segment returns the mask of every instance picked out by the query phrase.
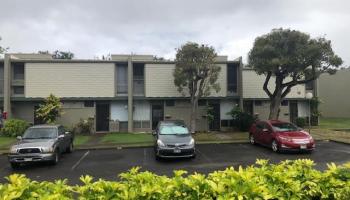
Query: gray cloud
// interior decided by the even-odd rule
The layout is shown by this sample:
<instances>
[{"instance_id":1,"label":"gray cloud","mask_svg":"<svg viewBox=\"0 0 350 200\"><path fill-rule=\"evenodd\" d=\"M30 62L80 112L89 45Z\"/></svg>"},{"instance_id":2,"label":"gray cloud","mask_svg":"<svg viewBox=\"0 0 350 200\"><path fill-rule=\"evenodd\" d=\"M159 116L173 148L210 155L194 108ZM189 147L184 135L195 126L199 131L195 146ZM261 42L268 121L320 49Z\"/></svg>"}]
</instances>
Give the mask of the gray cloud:
<instances>
[{"instance_id":1,"label":"gray cloud","mask_svg":"<svg viewBox=\"0 0 350 200\"><path fill-rule=\"evenodd\" d=\"M292 0L256 0L246 1L222 0L218 1L210 0L142 0L121 0L117 1L109 0L102 1L88 0L55 1L51 0L22 1L17 0L3 0L1 4L0 21L0 36L4 39L0 42L0 46L9 46L11 52L36 52L40 50L69 50L73 52L80 58L92 58L96 55L111 53L144 53L173 58L175 53L175 48L188 41L193 41L213 45L219 53L228 55L231 59L241 56L245 58L253 43L255 37L267 33L273 28L279 27L296 29L309 33L312 37L324 36L328 39L332 40L334 49L348 64L350 60L349 46L350 42L349 10L350 2L346 1Z\"/></svg>"}]
</instances>

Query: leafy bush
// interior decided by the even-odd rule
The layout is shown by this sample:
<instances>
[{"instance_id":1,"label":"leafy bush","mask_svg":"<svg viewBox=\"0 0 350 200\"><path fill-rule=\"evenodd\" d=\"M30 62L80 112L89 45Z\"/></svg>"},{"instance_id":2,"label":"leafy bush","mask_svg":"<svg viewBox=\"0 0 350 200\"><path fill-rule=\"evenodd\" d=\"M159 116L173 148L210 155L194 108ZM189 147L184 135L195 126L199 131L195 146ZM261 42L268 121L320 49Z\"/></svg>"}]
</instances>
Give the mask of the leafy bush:
<instances>
[{"instance_id":1,"label":"leafy bush","mask_svg":"<svg viewBox=\"0 0 350 200\"><path fill-rule=\"evenodd\" d=\"M253 116L248 113L244 112L239 109L239 107L236 107L232 109L228 114L232 116L233 120L233 125L241 131L248 131L250 127L254 122L256 120L254 116Z\"/></svg>"},{"instance_id":2,"label":"leafy bush","mask_svg":"<svg viewBox=\"0 0 350 200\"><path fill-rule=\"evenodd\" d=\"M14 174L7 177L8 183L4 184L0 184L0 199L74 199L117 199L223 199L321 199L333 199L346 200L350 195L350 163L343 166L337 166L334 164L329 164L327 170L321 172L313 168L314 164L312 160L304 160L289 161L289 160L276 164L270 164L265 160L258 160L255 165L244 168L240 167L236 169L232 167L222 171L217 171L206 175L195 173L188 176L186 171L175 171L173 177L159 176L150 172L139 172L139 168L133 168L129 172L120 174L120 181L105 181L100 179L94 182L91 176L85 176L81 177L82 185L70 186L66 185L66 180L59 180L55 182L41 182L31 181L23 175Z\"/></svg>"},{"instance_id":3,"label":"leafy bush","mask_svg":"<svg viewBox=\"0 0 350 200\"><path fill-rule=\"evenodd\" d=\"M4 126L2 130L1 129L2 134L3 134L7 136L14 137L18 136L22 136L27 128L29 127L29 123L23 120L17 119L7 119L9 120L5 120Z\"/></svg>"},{"instance_id":4,"label":"leafy bush","mask_svg":"<svg viewBox=\"0 0 350 200\"><path fill-rule=\"evenodd\" d=\"M59 98L55 96L52 94L51 94L44 100L44 104L41 104L37 110L36 111L36 117L43 121L45 123L51 124L55 123L56 119L61 116L62 112L62 105Z\"/></svg>"},{"instance_id":5,"label":"leafy bush","mask_svg":"<svg viewBox=\"0 0 350 200\"><path fill-rule=\"evenodd\" d=\"M299 116L296 120L296 124L297 126L302 128L305 127L306 123L306 118L300 117Z\"/></svg>"},{"instance_id":6,"label":"leafy bush","mask_svg":"<svg viewBox=\"0 0 350 200\"><path fill-rule=\"evenodd\" d=\"M74 132L72 133L79 134L91 134L93 131L93 119L90 119L86 120L80 119L80 121L74 126L72 131Z\"/></svg>"}]
</instances>

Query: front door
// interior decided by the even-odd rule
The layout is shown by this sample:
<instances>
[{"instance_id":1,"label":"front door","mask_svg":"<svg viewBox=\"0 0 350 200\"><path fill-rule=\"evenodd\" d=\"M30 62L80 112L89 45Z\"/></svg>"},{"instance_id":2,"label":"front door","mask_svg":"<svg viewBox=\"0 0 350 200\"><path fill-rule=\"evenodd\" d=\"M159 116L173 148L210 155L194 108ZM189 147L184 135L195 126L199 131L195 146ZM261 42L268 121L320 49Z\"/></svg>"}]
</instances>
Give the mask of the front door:
<instances>
[{"instance_id":1,"label":"front door","mask_svg":"<svg viewBox=\"0 0 350 200\"><path fill-rule=\"evenodd\" d=\"M213 120L211 121L209 125L209 129L213 131L219 131L220 129L220 104L218 103L213 104L215 103L211 104L208 105L212 108L212 110Z\"/></svg>"},{"instance_id":2,"label":"front door","mask_svg":"<svg viewBox=\"0 0 350 200\"><path fill-rule=\"evenodd\" d=\"M99 132L108 132L109 130L109 123L110 111L110 107L109 103L96 103L96 131Z\"/></svg>"},{"instance_id":3,"label":"front door","mask_svg":"<svg viewBox=\"0 0 350 200\"><path fill-rule=\"evenodd\" d=\"M243 110L244 112L249 114L253 116L253 101L243 101Z\"/></svg>"},{"instance_id":4,"label":"front door","mask_svg":"<svg viewBox=\"0 0 350 200\"><path fill-rule=\"evenodd\" d=\"M157 105L152 105L152 130L155 130L158 124L158 122L163 120L164 118L164 111L163 106L164 108L163 104L159 105L161 104L155 104Z\"/></svg>"},{"instance_id":5,"label":"front door","mask_svg":"<svg viewBox=\"0 0 350 200\"><path fill-rule=\"evenodd\" d=\"M290 104L290 122L295 123L296 123L296 120L298 116L298 108L297 101L290 101L289 106Z\"/></svg>"}]
</instances>

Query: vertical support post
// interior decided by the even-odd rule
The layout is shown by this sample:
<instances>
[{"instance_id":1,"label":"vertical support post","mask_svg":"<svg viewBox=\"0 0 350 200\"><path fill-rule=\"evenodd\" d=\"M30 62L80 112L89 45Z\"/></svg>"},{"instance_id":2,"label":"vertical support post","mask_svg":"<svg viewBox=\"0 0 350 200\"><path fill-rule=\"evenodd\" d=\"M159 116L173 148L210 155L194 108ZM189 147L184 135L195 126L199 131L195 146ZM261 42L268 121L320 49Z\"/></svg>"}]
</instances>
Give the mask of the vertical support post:
<instances>
[{"instance_id":1,"label":"vertical support post","mask_svg":"<svg viewBox=\"0 0 350 200\"><path fill-rule=\"evenodd\" d=\"M309 134L311 134L311 99L309 99Z\"/></svg>"},{"instance_id":2,"label":"vertical support post","mask_svg":"<svg viewBox=\"0 0 350 200\"><path fill-rule=\"evenodd\" d=\"M240 57L239 59L240 65L239 63L238 74L238 87L239 101L239 105L241 110L243 111L243 66L242 57Z\"/></svg>"},{"instance_id":3,"label":"vertical support post","mask_svg":"<svg viewBox=\"0 0 350 200\"><path fill-rule=\"evenodd\" d=\"M10 118L11 116L11 63L10 56L9 54L5 54L4 65L4 99L3 104L4 112L7 112L7 117Z\"/></svg>"},{"instance_id":4,"label":"vertical support post","mask_svg":"<svg viewBox=\"0 0 350 200\"><path fill-rule=\"evenodd\" d=\"M313 87L313 96L318 98L318 81L319 83L318 78L314 80L313 83L314 84ZM319 125L319 118L321 117L317 116L317 125ZM318 112L319 107L316 107L316 108Z\"/></svg>"},{"instance_id":5,"label":"vertical support post","mask_svg":"<svg viewBox=\"0 0 350 200\"><path fill-rule=\"evenodd\" d=\"M128 132L133 132L133 70L132 55L130 55L128 59Z\"/></svg>"}]
</instances>

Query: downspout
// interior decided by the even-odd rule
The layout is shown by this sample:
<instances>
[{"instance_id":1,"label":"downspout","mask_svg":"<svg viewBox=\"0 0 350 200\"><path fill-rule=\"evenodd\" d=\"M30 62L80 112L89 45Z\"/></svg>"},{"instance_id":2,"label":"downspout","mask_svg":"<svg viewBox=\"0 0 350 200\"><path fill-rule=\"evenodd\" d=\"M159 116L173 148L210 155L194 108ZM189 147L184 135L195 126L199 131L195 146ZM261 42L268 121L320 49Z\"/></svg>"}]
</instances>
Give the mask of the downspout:
<instances>
[{"instance_id":1,"label":"downspout","mask_svg":"<svg viewBox=\"0 0 350 200\"><path fill-rule=\"evenodd\" d=\"M130 55L128 59L128 132L133 132L133 70L132 55Z\"/></svg>"}]
</instances>

